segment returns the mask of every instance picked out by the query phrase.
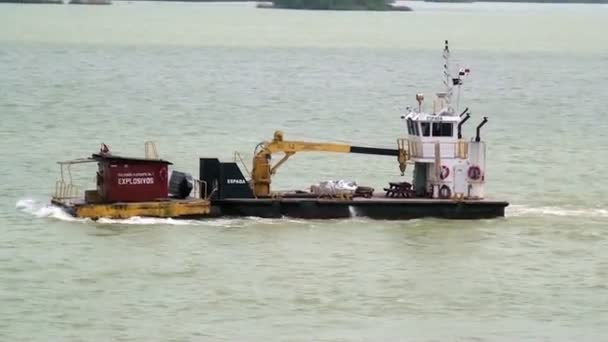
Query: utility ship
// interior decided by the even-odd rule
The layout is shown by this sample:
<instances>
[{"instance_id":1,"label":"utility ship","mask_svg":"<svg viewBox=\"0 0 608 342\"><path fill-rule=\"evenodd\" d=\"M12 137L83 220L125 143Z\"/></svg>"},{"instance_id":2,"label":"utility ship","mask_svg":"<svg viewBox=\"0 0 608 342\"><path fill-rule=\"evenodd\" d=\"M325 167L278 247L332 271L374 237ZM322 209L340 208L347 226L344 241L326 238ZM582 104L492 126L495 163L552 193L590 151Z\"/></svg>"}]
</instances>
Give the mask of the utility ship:
<instances>
[{"instance_id":1,"label":"utility ship","mask_svg":"<svg viewBox=\"0 0 608 342\"><path fill-rule=\"evenodd\" d=\"M449 63L450 51L446 40L443 53L444 61L445 91L437 93L430 110L425 110L424 94L416 94L417 106L408 109L402 116L404 137L396 139L396 148L382 148L332 143L286 140L282 131L276 131L272 139L258 144L255 150L250 173L237 153L232 162L222 162L216 158L199 158L199 179L174 171L168 176L169 162L158 158L155 145L146 144L146 159L113 156L104 144L99 153L84 159L62 162L62 179L58 181L52 203L62 207L75 216L97 219L101 217L124 218L139 216L182 218L240 217L251 216L270 218L291 217L310 219L345 218L357 216L379 219L409 219L427 217L454 219L477 219L503 217L507 201L487 199L484 192L486 177L486 146L480 135L481 129L489 120L484 116L476 127L476 136L470 139L463 137L462 126L472 117L467 108L459 112L459 103L461 87L469 73L469 69L460 69L457 75L452 77ZM413 177L410 181L390 182L382 189L358 186L353 182L321 182L304 191L271 191L271 178L289 158L300 152L354 153L395 158L402 177L408 165L413 168ZM96 190L86 190L83 197L74 196L70 167L75 163L98 163ZM277 154L283 154L274 164L271 158ZM244 166L247 179L239 166L239 163ZM64 167L69 177L66 181Z\"/></svg>"},{"instance_id":2,"label":"utility ship","mask_svg":"<svg viewBox=\"0 0 608 342\"><path fill-rule=\"evenodd\" d=\"M462 126L472 117L467 108L460 112L458 108L461 88L469 73L469 69L460 69L454 78L450 72L450 50L446 40L443 53L444 61L445 91L437 93L431 109L425 111L424 94L416 94L417 107L409 108L403 116L405 138L398 138L396 148L379 148L339 144L285 140L282 132L276 131L272 140L259 143L254 153L252 170L246 179L237 162L243 158L237 158L232 162L222 162L215 158L200 158L200 180L210 185L204 195L211 203L210 216L253 216L275 218L286 216L311 219L340 218L359 216L377 219L408 219L424 217L435 217L453 219L473 219L503 217L507 201L486 199L484 191L486 176L486 146L480 135L481 128L489 121L484 116L476 127L476 136L470 140L462 136ZM402 177L408 164L413 168L413 179L409 182L390 182L380 191L367 187L338 187L333 184L321 184L311 187L310 191L271 191L271 178L290 157L299 152L324 152L353 153L396 157ZM272 156L280 153L284 155L276 163L272 163Z\"/></svg>"}]
</instances>

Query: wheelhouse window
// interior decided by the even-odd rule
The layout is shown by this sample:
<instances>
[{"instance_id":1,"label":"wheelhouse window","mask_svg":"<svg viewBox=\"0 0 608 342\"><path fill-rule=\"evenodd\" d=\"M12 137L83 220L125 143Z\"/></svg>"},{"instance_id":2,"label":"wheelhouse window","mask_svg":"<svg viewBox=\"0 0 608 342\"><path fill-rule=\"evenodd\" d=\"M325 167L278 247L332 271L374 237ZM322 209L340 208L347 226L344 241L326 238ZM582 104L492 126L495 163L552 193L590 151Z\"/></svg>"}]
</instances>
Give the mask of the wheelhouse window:
<instances>
[{"instance_id":1,"label":"wheelhouse window","mask_svg":"<svg viewBox=\"0 0 608 342\"><path fill-rule=\"evenodd\" d=\"M422 136L430 136L431 124L428 122L421 122L420 124Z\"/></svg>"},{"instance_id":2,"label":"wheelhouse window","mask_svg":"<svg viewBox=\"0 0 608 342\"><path fill-rule=\"evenodd\" d=\"M408 119L407 122L408 129L408 133L413 136L417 136L419 134L418 131L418 123L413 121L412 119Z\"/></svg>"},{"instance_id":3,"label":"wheelhouse window","mask_svg":"<svg viewBox=\"0 0 608 342\"><path fill-rule=\"evenodd\" d=\"M439 122L434 122L432 128L432 135L436 137L452 137L453 135L453 123Z\"/></svg>"}]
</instances>

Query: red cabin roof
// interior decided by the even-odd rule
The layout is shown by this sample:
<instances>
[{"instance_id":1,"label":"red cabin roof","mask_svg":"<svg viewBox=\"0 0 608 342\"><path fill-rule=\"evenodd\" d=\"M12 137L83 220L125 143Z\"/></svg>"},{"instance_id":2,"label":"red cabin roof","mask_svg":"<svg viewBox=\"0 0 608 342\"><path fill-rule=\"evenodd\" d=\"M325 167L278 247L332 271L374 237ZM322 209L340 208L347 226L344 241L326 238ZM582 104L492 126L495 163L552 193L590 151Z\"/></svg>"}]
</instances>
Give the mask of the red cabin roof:
<instances>
[{"instance_id":1,"label":"red cabin roof","mask_svg":"<svg viewBox=\"0 0 608 342\"><path fill-rule=\"evenodd\" d=\"M142 164L140 163L149 164L161 164L172 165L172 163L168 161L161 159L153 159L141 158L127 157L112 155L93 154L91 158L97 161L110 161L108 162L115 161L125 163L134 163Z\"/></svg>"}]
</instances>

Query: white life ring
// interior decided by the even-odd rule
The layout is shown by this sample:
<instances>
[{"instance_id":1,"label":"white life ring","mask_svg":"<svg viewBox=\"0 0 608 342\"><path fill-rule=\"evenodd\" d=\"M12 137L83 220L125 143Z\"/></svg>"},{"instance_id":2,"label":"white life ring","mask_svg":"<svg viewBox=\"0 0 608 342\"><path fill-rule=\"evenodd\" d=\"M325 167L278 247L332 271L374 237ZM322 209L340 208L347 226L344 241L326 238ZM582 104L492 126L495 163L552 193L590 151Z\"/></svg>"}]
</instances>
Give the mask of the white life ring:
<instances>
[{"instance_id":1,"label":"white life ring","mask_svg":"<svg viewBox=\"0 0 608 342\"><path fill-rule=\"evenodd\" d=\"M469 168L467 174L470 179L473 180L479 180L482 176L482 172L479 166L472 166L470 167Z\"/></svg>"},{"instance_id":2,"label":"white life ring","mask_svg":"<svg viewBox=\"0 0 608 342\"><path fill-rule=\"evenodd\" d=\"M444 185L441 186L439 190L439 197L443 199L446 199L451 198L451 194L452 195L450 187L444 184Z\"/></svg>"}]
</instances>

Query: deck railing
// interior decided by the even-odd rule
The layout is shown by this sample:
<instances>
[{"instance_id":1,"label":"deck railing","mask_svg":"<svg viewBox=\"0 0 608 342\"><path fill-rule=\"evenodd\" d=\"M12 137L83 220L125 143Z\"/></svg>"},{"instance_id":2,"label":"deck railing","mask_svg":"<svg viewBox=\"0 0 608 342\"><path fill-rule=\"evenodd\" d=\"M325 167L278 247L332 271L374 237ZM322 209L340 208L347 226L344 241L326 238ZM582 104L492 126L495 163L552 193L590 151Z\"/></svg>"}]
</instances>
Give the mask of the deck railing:
<instances>
[{"instance_id":1,"label":"deck railing","mask_svg":"<svg viewBox=\"0 0 608 342\"><path fill-rule=\"evenodd\" d=\"M195 198L198 198L206 200L210 199L217 190L217 188L211 189L211 191L208 196L207 194L208 190L208 185L206 181L195 179L194 185L192 193Z\"/></svg>"},{"instance_id":2,"label":"deck railing","mask_svg":"<svg viewBox=\"0 0 608 342\"><path fill-rule=\"evenodd\" d=\"M82 189L78 186L70 183L66 183L63 181L57 181L55 185L55 192L53 197L56 199L71 199L81 197Z\"/></svg>"},{"instance_id":3,"label":"deck railing","mask_svg":"<svg viewBox=\"0 0 608 342\"><path fill-rule=\"evenodd\" d=\"M435 159L438 148L440 158L457 158L464 159L468 158L468 142L464 140L460 140L456 142L442 142L438 141L432 142L424 142L406 139L404 139L411 158Z\"/></svg>"},{"instance_id":4,"label":"deck railing","mask_svg":"<svg viewBox=\"0 0 608 342\"><path fill-rule=\"evenodd\" d=\"M196 198L205 199L206 193L207 193L207 189L206 182L198 179L194 179L194 181L192 193L192 197Z\"/></svg>"},{"instance_id":5,"label":"deck railing","mask_svg":"<svg viewBox=\"0 0 608 342\"><path fill-rule=\"evenodd\" d=\"M243 168L246 172L249 177L250 178L251 178L251 174L248 168L241 155L238 151L235 151L234 154L234 162L238 164L239 162Z\"/></svg>"}]
</instances>

